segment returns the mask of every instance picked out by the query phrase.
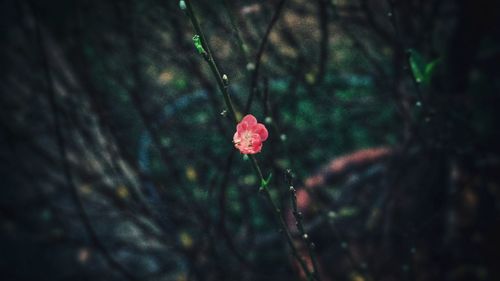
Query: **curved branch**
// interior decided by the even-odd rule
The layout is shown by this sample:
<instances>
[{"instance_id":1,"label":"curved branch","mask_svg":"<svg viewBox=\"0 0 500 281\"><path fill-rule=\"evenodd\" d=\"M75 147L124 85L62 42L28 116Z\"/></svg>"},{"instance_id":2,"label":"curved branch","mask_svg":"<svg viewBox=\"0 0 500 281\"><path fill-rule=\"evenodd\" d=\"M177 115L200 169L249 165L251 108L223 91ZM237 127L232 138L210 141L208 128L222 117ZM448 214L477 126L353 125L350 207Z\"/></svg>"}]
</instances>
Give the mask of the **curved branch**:
<instances>
[{"instance_id":1,"label":"curved branch","mask_svg":"<svg viewBox=\"0 0 500 281\"><path fill-rule=\"evenodd\" d=\"M282 10L286 1L287 0L281 0L277 5L274 13L268 26L266 30L263 38L259 46L259 48L255 58L254 66L255 68L252 73L250 84L249 93L249 97L245 106L244 112L247 113L250 111L253 99L257 90L257 84L259 76L261 61L265 48L267 45L270 33L278 20Z\"/></svg>"}]
</instances>

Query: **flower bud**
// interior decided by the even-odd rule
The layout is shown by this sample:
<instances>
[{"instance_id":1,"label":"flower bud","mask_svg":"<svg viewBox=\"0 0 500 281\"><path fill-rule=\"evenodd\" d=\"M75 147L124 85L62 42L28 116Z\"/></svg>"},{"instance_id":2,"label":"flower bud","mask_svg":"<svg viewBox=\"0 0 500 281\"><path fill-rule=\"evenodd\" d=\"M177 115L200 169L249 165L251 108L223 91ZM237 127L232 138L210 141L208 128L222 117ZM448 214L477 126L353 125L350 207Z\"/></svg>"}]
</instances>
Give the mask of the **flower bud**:
<instances>
[{"instance_id":1,"label":"flower bud","mask_svg":"<svg viewBox=\"0 0 500 281\"><path fill-rule=\"evenodd\" d=\"M179 2L179 6L181 10L185 11L187 8L186 4L184 0L180 0Z\"/></svg>"},{"instance_id":2,"label":"flower bud","mask_svg":"<svg viewBox=\"0 0 500 281\"><path fill-rule=\"evenodd\" d=\"M251 71L255 70L255 64L251 63L249 63L246 65L246 69L249 71Z\"/></svg>"}]
</instances>

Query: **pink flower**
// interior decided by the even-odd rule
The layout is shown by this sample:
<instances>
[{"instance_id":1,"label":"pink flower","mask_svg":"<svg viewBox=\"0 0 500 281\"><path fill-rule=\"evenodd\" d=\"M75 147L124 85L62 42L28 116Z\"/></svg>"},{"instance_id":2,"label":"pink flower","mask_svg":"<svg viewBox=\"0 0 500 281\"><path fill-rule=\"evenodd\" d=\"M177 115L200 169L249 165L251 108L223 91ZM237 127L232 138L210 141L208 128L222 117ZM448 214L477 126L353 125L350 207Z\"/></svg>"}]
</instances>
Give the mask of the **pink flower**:
<instances>
[{"instance_id":1,"label":"pink flower","mask_svg":"<svg viewBox=\"0 0 500 281\"><path fill-rule=\"evenodd\" d=\"M237 130L233 137L233 141L236 148L243 154L255 154L260 152L262 148L262 144L268 137L268 132L264 125L257 122L256 118L252 115L248 113L237 125Z\"/></svg>"}]
</instances>

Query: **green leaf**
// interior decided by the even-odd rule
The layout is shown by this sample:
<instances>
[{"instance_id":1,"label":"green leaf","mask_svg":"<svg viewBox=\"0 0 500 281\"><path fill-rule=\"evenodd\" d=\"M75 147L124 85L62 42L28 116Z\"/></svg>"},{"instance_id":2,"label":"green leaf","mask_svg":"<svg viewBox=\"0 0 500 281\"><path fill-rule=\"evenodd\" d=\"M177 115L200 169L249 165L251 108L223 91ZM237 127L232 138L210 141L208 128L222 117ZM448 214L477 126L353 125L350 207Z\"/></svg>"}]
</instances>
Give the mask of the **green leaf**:
<instances>
[{"instance_id":1,"label":"green leaf","mask_svg":"<svg viewBox=\"0 0 500 281\"><path fill-rule=\"evenodd\" d=\"M261 183L260 190L268 189L266 188L268 187L270 180L271 182L272 177L272 173L270 173L268 177L266 178L268 179L261 179Z\"/></svg>"},{"instance_id":2,"label":"green leaf","mask_svg":"<svg viewBox=\"0 0 500 281\"><path fill-rule=\"evenodd\" d=\"M413 49L409 49L409 61L414 78L417 83L423 83L428 84L435 70L437 65L439 64L440 60L439 58L434 60L430 62L426 62L421 54L417 51Z\"/></svg>"},{"instance_id":3,"label":"green leaf","mask_svg":"<svg viewBox=\"0 0 500 281\"><path fill-rule=\"evenodd\" d=\"M428 83L430 80L435 71L437 64L438 66L441 60L439 58L430 62L425 65L424 74L424 82Z\"/></svg>"},{"instance_id":4,"label":"green leaf","mask_svg":"<svg viewBox=\"0 0 500 281\"><path fill-rule=\"evenodd\" d=\"M422 57L416 50L410 49L409 52L409 60L411 68L414 78L416 82L420 83L424 81L424 76L423 71L422 73L424 63Z\"/></svg>"}]
</instances>

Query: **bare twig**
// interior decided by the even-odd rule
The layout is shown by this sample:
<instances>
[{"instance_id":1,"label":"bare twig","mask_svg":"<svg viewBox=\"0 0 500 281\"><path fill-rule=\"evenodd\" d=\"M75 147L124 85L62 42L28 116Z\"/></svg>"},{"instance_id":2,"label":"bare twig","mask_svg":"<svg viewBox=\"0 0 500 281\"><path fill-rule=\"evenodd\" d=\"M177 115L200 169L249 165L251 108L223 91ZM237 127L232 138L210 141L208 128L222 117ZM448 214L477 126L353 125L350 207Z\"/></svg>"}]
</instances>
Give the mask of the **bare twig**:
<instances>
[{"instance_id":1,"label":"bare twig","mask_svg":"<svg viewBox=\"0 0 500 281\"><path fill-rule=\"evenodd\" d=\"M293 181L292 176L289 170L287 176L289 185L290 185L289 189L291 194L292 212L295 219L297 228L300 236L303 242L306 246L310 257L312 262L313 269L311 273L317 280L321 280L318 269L318 265L316 256L314 252L314 247L315 247L314 243L310 241L310 238L305 229L303 223L303 218L302 213L298 210L297 203L296 190L293 185Z\"/></svg>"},{"instance_id":2,"label":"bare twig","mask_svg":"<svg viewBox=\"0 0 500 281\"><path fill-rule=\"evenodd\" d=\"M287 0L281 0L277 5L274 13L272 17L270 22L267 27L264 35L258 49L254 62L254 69L251 76L249 92L249 97L245 106L244 112L247 113L250 111L253 99L257 91L257 85L258 81L261 62L262 57L268 42L269 36L273 28L278 20L282 10L286 1Z\"/></svg>"}]
</instances>

